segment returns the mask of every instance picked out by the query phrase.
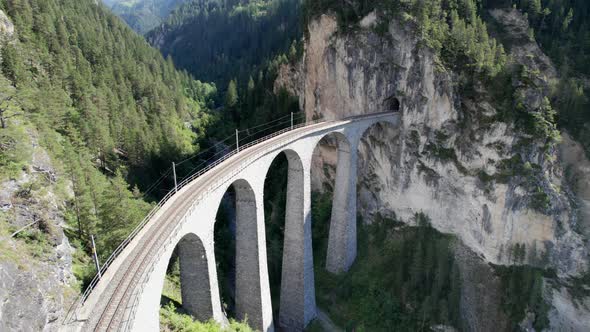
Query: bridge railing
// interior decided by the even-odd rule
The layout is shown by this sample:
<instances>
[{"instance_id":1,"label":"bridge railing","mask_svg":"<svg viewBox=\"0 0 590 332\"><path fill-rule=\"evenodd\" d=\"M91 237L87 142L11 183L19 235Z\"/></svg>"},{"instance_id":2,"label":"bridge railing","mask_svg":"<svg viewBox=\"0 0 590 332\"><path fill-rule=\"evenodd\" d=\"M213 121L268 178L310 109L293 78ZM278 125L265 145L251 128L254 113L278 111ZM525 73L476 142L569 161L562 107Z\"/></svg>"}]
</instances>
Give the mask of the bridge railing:
<instances>
[{"instance_id":1,"label":"bridge railing","mask_svg":"<svg viewBox=\"0 0 590 332\"><path fill-rule=\"evenodd\" d=\"M73 302L64 318L64 323L71 321L72 316L77 308L84 304L100 280L107 270L120 254L153 217L176 192L173 188L155 205L145 217L121 243L113 252L101 266L100 273L97 272L95 276L88 285L84 292ZM242 151L262 142L270 139L289 131L320 122L319 120L316 120L291 126L280 130L248 143L240 147L229 152L181 181L177 186L177 190L179 190L194 180L233 156Z\"/></svg>"},{"instance_id":2,"label":"bridge railing","mask_svg":"<svg viewBox=\"0 0 590 332\"><path fill-rule=\"evenodd\" d=\"M146 216L122 242L113 252L100 268L100 273L96 274L82 294L73 302L63 320L63 324L67 324L72 321L73 316L75 316L76 312L86 301L101 279L100 275L103 275L121 253L153 217L176 192L184 187L188 184L238 153L251 147L293 130L323 122L341 121L350 120L367 117L368 115L348 117L338 120L327 121L320 119L305 122L300 124L289 126L239 147L239 149L234 149L181 181L178 185L176 190L172 189L154 206ZM371 116L378 116L389 112L371 114ZM205 196L201 195L195 202L199 201ZM211 192L208 189L206 193ZM166 247L170 244L165 244ZM151 269L155 268L152 265Z\"/></svg>"},{"instance_id":3,"label":"bridge railing","mask_svg":"<svg viewBox=\"0 0 590 332\"><path fill-rule=\"evenodd\" d=\"M213 191L225 183L234 176L233 172L229 175L220 179L213 184L207 187L205 191L196 198L187 212L184 216L180 217L181 221L172 223L174 228L166 242L156 249L156 253L151 257L161 257L172 245L176 245L175 239L179 232L182 228L187 219L186 216L191 214L196 206ZM129 313L124 321L121 331L127 331L129 323L135 315L139 302L141 294L148 281L149 276L156 266L157 260L152 260L149 264L148 272L142 280L137 290L135 291L131 305L128 307ZM287 132L317 123L326 122L322 120L316 120L282 129L278 131L244 145L239 148L240 152L260 143L281 135ZM250 164L254 160L285 143L286 139L277 142L271 146L258 153L254 156L243 162L237 168L238 171ZM188 179L186 179L187 183L206 173L206 171L200 174L196 173ZM238 152L234 149L230 154L233 156ZM214 166L207 170L213 169Z\"/></svg>"},{"instance_id":4,"label":"bridge railing","mask_svg":"<svg viewBox=\"0 0 590 332\"><path fill-rule=\"evenodd\" d=\"M184 215L180 217L181 221L172 223L173 228L167 241L158 247L155 254L151 257L161 257L172 246L176 245L176 238L188 218L186 216L191 215L200 202L212 192L234 177L234 171L232 173L220 179L210 186L196 198ZM149 264L150 266L135 292L131 304L128 308L129 312L123 323L122 331L127 331L129 324L136 313L140 299L140 295L147 284L149 277L155 268L158 260L152 260ZM324 121L320 119L297 125L283 129L254 141L240 147L239 151L241 151L258 144L295 129L323 122L331 122L329 121ZM240 164L236 169L236 174L240 171L254 160L283 145L289 139L285 138L268 147ZM369 115L347 117L337 121L352 120L365 118ZM376 117L383 115L391 114L391 112L382 112L371 114L369 116ZM193 178L186 179L190 182L200 176L196 174ZM237 153L235 149L233 155Z\"/></svg>"}]
</instances>

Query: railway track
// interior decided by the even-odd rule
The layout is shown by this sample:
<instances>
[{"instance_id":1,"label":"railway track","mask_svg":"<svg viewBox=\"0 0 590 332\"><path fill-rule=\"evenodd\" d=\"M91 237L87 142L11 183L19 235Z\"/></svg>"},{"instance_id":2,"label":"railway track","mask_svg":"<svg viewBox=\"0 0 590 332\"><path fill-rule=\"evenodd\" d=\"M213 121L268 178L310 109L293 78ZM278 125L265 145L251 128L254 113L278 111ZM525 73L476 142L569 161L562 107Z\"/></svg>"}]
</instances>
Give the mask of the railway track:
<instances>
[{"instance_id":1,"label":"railway track","mask_svg":"<svg viewBox=\"0 0 590 332\"><path fill-rule=\"evenodd\" d=\"M120 330L120 326L124 320L127 307L133 291L149 264L150 260L155 254L163 241L173 232L174 228L203 190L214 184L218 175L235 168L235 164L251 157L264 150L266 146L254 146L243 151L231 162L218 168L212 169L213 173L206 177L199 178L190 186L198 189L189 190L182 197L181 202L175 201L176 207L169 209L155 221L147 236L134 248L133 253L126 258L123 268L124 272L119 267L118 280L112 280L116 285L106 296L102 296L98 307L105 307L97 319L88 320L85 330L100 331L111 331ZM290 131L282 140L290 141L288 138L317 130L317 126L327 125L325 123L319 123Z\"/></svg>"}]
</instances>

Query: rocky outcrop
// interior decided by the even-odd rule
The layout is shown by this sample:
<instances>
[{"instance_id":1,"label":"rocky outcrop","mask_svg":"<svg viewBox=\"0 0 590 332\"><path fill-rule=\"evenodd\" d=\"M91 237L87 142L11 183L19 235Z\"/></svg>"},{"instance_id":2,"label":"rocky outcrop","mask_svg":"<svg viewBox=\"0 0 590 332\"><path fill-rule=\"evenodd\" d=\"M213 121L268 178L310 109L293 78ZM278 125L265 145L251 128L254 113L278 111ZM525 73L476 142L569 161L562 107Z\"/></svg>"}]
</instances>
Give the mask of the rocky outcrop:
<instances>
[{"instance_id":1,"label":"rocky outcrop","mask_svg":"<svg viewBox=\"0 0 590 332\"><path fill-rule=\"evenodd\" d=\"M4 43L13 39L15 35L15 30L14 25L8 17L4 12L5 11L0 10L0 42Z\"/></svg>"},{"instance_id":2,"label":"rocky outcrop","mask_svg":"<svg viewBox=\"0 0 590 332\"><path fill-rule=\"evenodd\" d=\"M509 330L508 318L502 310L502 306L501 297L502 291L500 279L495 276L491 267L470 249L458 241L454 246L454 256L458 266L461 282L461 293L460 304L461 320L464 324L461 327L463 331L504 331Z\"/></svg>"},{"instance_id":3,"label":"rocky outcrop","mask_svg":"<svg viewBox=\"0 0 590 332\"><path fill-rule=\"evenodd\" d=\"M514 123L501 121L492 98L483 85L474 85L475 97L465 97L457 90L456 74L440 68L440 62L429 49L421 45L414 30L410 25L390 19L386 33L378 33L374 27L380 13L371 13L355 29L345 32L339 31L337 21L331 15L323 15L311 21L303 59L296 67L281 68L277 84L297 94L308 119L333 119L354 115L400 109L402 124L399 130L383 124L373 127L364 135L359 150L358 211L368 223L376 215L395 215L400 219L410 221L416 213L422 212L429 216L433 226L442 232L456 235L462 243L485 261L497 264L528 264L554 268L561 278L582 273L588 269L588 248L582 234L588 231L586 222L578 222L581 216L572 204L576 199L564 177L564 168L555 148L547 149L514 127ZM528 27L526 20L515 10L498 10L491 13L518 42L510 50L512 65L524 65L534 74L534 89L515 79L514 92L522 95L525 110L536 113L549 89L549 83L557 75L549 60L526 34ZM325 144L316 151L312 175L314 188L321 191L331 184L336 162L336 143L325 139ZM514 249L524 245L525 253L521 259L515 259ZM511 164L516 156L523 159L521 166ZM475 321L473 327L485 328ZM575 193L585 197L579 188Z\"/></svg>"},{"instance_id":4,"label":"rocky outcrop","mask_svg":"<svg viewBox=\"0 0 590 332\"><path fill-rule=\"evenodd\" d=\"M560 153L560 158L564 164L566 179L575 196L576 207L579 213L579 217L577 227L587 238L590 237L590 163L581 144L573 140L567 133L563 133L559 151Z\"/></svg>"},{"instance_id":5,"label":"rocky outcrop","mask_svg":"<svg viewBox=\"0 0 590 332\"><path fill-rule=\"evenodd\" d=\"M295 93L301 91L300 98L308 119L323 118L330 119L365 113L381 112L392 108L390 100L398 100L403 124L399 131L378 126L366 133L360 147L362 165L359 169L359 210L367 220L377 213L385 215L394 213L405 220L411 220L414 213L423 212L430 216L434 227L443 232L455 234L468 246L491 262L499 264L513 264L512 249L518 244L524 244L532 262L547 263L557 268L560 274L576 274L586 269L588 252L580 236L573 228L576 217L562 183L563 168L540 150L517 151L521 136L510 122L489 121L498 114L493 105L484 98L478 100L463 98L454 90L453 74L437 69L437 60L428 49L420 46L411 28L392 20L385 36L379 35L369 26L350 33L340 33L335 18L324 15L310 23L304 58L301 67L303 80L282 78L278 81L302 82L300 87L285 86ZM539 185L533 190L542 190L550 200L550 206L535 209L535 193L527 186L524 174L519 180L500 181L501 167L519 152L532 165L541 166ZM335 149L327 147L317 153L325 155L314 176L316 186L332 173ZM282 69L282 74L294 71ZM538 98L531 98L534 104Z\"/></svg>"},{"instance_id":6,"label":"rocky outcrop","mask_svg":"<svg viewBox=\"0 0 590 332\"><path fill-rule=\"evenodd\" d=\"M38 132L29 125L14 117L6 129L0 129L0 148L2 153L18 154L25 159L23 169L15 169L9 178L0 181L0 331L57 331L61 324L60 319L77 292L72 287L76 285L72 271L72 261L73 249L64 233L65 221L64 215L65 203L63 196L68 196L67 182L59 174L46 150L40 145ZM13 42L16 37L16 32L13 24L3 11L0 11L0 48L5 44ZM5 131L17 132L16 136L7 135ZM3 176L9 172L7 166L3 171Z\"/></svg>"},{"instance_id":7,"label":"rocky outcrop","mask_svg":"<svg viewBox=\"0 0 590 332\"><path fill-rule=\"evenodd\" d=\"M551 323L550 330L553 331L587 331L590 324L590 298L586 297L581 299L577 299L565 288L554 288L550 290L550 301L553 307L549 313L550 323Z\"/></svg>"},{"instance_id":8,"label":"rocky outcrop","mask_svg":"<svg viewBox=\"0 0 590 332\"><path fill-rule=\"evenodd\" d=\"M0 331L57 331L61 324L60 320L76 292L72 288L75 282L72 272L72 258L73 250L64 234L64 201L57 196L57 182L59 178L48 154L39 144L37 133L28 128L27 135L30 139L28 149L31 153L31 161L18 177L0 183L0 281ZM17 229L23 231L13 236Z\"/></svg>"}]
</instances>

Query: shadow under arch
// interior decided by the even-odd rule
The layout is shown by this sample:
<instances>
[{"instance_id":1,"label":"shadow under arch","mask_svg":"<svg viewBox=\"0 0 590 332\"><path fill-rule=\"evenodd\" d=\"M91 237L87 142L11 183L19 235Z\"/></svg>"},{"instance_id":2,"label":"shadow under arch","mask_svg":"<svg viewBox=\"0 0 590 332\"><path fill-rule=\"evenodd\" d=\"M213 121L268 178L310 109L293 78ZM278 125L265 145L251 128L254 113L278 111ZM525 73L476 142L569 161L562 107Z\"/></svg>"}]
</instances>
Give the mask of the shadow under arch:
<instances>
[{"instance_id":1,"label":"shadow under arch","mask_svg":"<svg viewBox=\"0 0 590 332\"><path fill-rule=\"evenodd\" d=\"M342 133L338 132L331 132L324 134L314 147L312 157L312 163L311 167L312 173L312 184L318 184L323 183L325 187L312 189L316 190L334 192L335 185L334 180L336 177L338 161L347 159L350 155L351 149L351 143L347 137ZM316 163L324 160L328 160L330 165L334 165L335 166L333 170L321 167ZM321 169L320 174L314 174L317 169ZM327 179L331 181L324 181Z\"/></svg>"},{"instance_id":2,"label":"shadow under arch","mask_svg":"<svg viewBox=\"0 0 590 332\"><path fill-rule=\"evenodd\" d=\"M226 310L227 315L239 321L243 321L247 319L249 324L256 329L263 329L262 314L261 283L259 270L260 262L258 240L258 212L256 194L246 179L238 179L229 185L219 206L214 228L214 248L216 260L218 278L227 280L218 280L221 300Z\"/></svg>"},{"instance_id":3,"label":"shadow under arch","mask_svg":"<svg viewBox=\"0 0 590 332\"><path fill-rule=\"evenodd\" d=\"M168 270L174 269L175 258L178 259L179 268L181 299L181 309L200 321L207 321L213 318L213 305L212 301L207 257L205 248L201 239L195 233L188 233L182 237L176 246L174 253L171 258Z\"/></svg>"},{"instance_id":4,"label":"shadow under arch","mask_svg":"<svg viewBox=\"0 0 590 332\"><path fill-rule=\"evenodd\" d=\"M364 139L366 142L367 137L376 135L376 133L386 131L386 129L396 129L399 127L399 123L393 120L381 119L367 126L362 130L360 138L362 142Z\"/></svg>"},{"instance_id":5,"label":"shadow under arch","mask_svg":"<svg viewBox=\"0 0 590 332\"><path fill-rule=\"evenodd\" d=\"M347 136L339 132L331 132L323 136L314 149L312 163L327 158L336 165L335 174L330 174L330 169L322 169L322 174L316 174L315 177L321 177L316 182L326 182L324 177L333 177L334 186L322 189L333 194L330 220L328 234L328 241L325 267L329 272L338 273L346 271L352 264L356 256L356 196L352 197L356 192L356 151L352 151L352 145Z\"/></svg>"},{"instance_id":6,"label":"shadow under arch","mask_svg":"<svg viewBox=\"0 0 590 332\"><path fill-rule=\"evenodd\" d=\"M313 274L313 259L311 241L311 222L309 192L310 188L306 184L305 176L310 176L305 171L302 159L296 151L290 149L286 149L277 154L266 172L265 185L265 220L267 244L267 256L269 260L269 277L271 281L271 291L274 307L274 316L279 328L283 330L303 330L309 321L315 317L315 294Z\"/></svg>"}]
</instances>

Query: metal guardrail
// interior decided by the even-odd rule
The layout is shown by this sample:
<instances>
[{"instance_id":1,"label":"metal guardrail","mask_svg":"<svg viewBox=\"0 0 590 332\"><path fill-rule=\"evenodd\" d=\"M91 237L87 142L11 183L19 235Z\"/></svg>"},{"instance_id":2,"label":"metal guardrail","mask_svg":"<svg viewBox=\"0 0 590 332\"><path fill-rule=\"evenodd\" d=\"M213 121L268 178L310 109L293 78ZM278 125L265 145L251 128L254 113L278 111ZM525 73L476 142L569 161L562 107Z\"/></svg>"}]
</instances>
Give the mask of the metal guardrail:
<instances>
[{"instance_id":1,"label":"metal guardrail","mask_svg":"<svg viewBox=\"0 0 590 332\"><path fill-rule=\"evenodd\" d=\"M176 192L173 188L154 206L146 216L122 242L102 265L100 271L103 276L105 272L119 255L152 218ZM178 190L179 190L194 180L238 153L238 150L234 149L210 164L201 169L185 179L178 184ZM100 280L98 272L91 281L84 292L74 301L64 319L64 323L67 323L71 318L73 311L77 307L82 305L88 298ZM246 144L240 147L240 151L246 150L250 147L289 131L300 128L307 125L318 123L320 121L315 121L297 125L283 129Z\"/></svg>"},{"instance_id":2,"label":"metal guardrail","mask_svg":"<svg viewBox=\"0 0 590 332\"><path fill-rule=\"evenodd\" d=\"M101 267L100 272L94 277L85 290L71 305L63 321L64 325L71 322L72 316L75 311L84 304L100 280L99 274L103 275L113 262L152 218L177 191L171 189L152 209L121 244L117 247ZM288 127L243 145L233 150L181 181L178 185L179 190L233 156L251 147L293 130L323 122L329 123L330 122L352 120L361 118L376 117L382 115L389 114L392 112L383 112L368 115L354 116L336 120L326 121L319 119ZM216 189L228 180L224 178L213 185L208 187L203 193L198 196L185 215L189 215L203 198L212 191ZM256 159L274 149L279 145L283 144L285 140L281 140L256 155L241 163L237 169L241 170L243 166L251 163L252 159ZM157 249L158 253L166 250L169 246L186 220L184 216L182 221L177 223L172 235L166 243ZM135 292L135 295L130 314L134 315L141 291ZM145 286L147 275L141 284L140 290ZM154 270L155 265L152 261L150 268L150 272ZM230 176L225 178L231 178L235 175L233 171Z\"/></svg>"}]
</instances>

